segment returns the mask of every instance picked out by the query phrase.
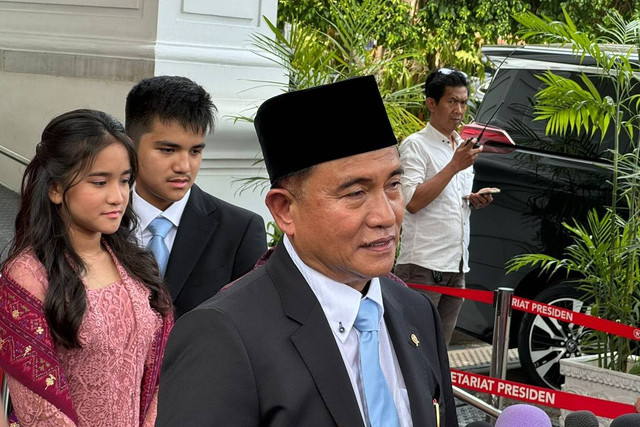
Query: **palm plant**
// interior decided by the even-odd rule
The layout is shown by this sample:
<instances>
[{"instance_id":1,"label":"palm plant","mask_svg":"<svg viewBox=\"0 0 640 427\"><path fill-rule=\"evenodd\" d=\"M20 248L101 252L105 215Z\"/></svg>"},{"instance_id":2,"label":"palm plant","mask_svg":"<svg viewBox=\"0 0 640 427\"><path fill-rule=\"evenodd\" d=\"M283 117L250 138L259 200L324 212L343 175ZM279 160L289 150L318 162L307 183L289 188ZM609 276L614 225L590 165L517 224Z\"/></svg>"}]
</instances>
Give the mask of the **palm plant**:
<instances>
[{"instance_id":1,"label":"palm plant","mask_svg":"<svg viewBox=\"0 0 640 427\"><path fill-rule=\"evenodd\" d=\"M575 54L581 58L593 58L602 79L609 81L614 89L614 97L602 97L587 75L583 74L580 84L548 71L539 76L545 86L536 96L535 114L538 120L547 120L547 133L585 132L593 137L599 133L602 139L607 131L613 131L614 146L610 153L611 189L611 203L602 215L595 211L590 213L586 224L563 224L570 232L574 242L566 250L565 257L560 259L541 254L523 254L512 259L506 264L509 272L525 267L540 266L542 271L549 274L564 273L572 277L579 272L579 286L584 291L591 306L591 314L610 320L635 325L640 322L640 293L637 286L640 269L638 251L640 244L640 160L640 125L638 85L638 64L631 59L640 46L640 20L624 20L617 12L613 11L606 17L611 26L601 28L603 36L596 38L579 31L567 13L564 13L565 22L554 21L528 12L514 17L524 28L522 34L524 39L571 46ZM599 366L621 371L627 370L628 356L633 353L634 347L629 340L590 330L586 347L599 355ZM630 140L628 152L623 149L622 140Z\"/></svg>"},{"instance_id":2,"label":"palm plant","mask_svg":"<svg viewBox=\"0 0 640 427\"><path fill-rule=\"evenodd\" d=\"M385 20L383 3L375 0L339 0L329 3L328 31L322 32L294 21L286 31L281 31L271 22L264 18L272 34L257 34L252 37L253 52L281 67L286 77L285 83L269 81L255 82L265 85L278 85L283 92L297 90L342 80L352 77L371 74L376 76L391 124L399 141L409 134L422 128L425 124L417 115L424 107L424 99L421 82L414 81L415 73L408 72L406 66L421 55L400 50L391 51L376 45L377 34ZM265 177L242 178L241 190L263 188L268 183ZM242 116L235 119L252 121L252 116ZM263 162L259 158L256 163Z\"/></svg>"}]
</instances>

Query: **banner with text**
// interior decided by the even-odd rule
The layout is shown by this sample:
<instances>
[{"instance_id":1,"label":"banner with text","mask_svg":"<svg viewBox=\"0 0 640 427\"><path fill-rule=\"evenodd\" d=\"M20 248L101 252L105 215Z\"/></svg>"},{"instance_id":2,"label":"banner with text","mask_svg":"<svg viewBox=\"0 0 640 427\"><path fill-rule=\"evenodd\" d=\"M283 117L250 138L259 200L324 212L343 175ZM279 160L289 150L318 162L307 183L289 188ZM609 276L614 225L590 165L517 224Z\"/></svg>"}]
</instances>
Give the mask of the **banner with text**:
<instances>
[{"instance_id":1,"label":"banner with text","mask_svg":"<svg viewBox=\"0 0 640 427\"><path fill-rule=\"evenodd\" d=\"M640 340L640 328L619 323L583 313L516 296L513 296L511 308L587 327L591 329L597 330L635 340ZM408 282L408 287L430 291L472 300L489 304L493 303L493 292L460 288L452 288L444 286L413 284Z\"/></svg>"},{"instance_id":2,"label":"banner with text","mask_svg":"<svg viewBox=\"0 0 640 427\"><path fill-rule=\"evenodd\" d=\"M458 387L513 399L525 402L573 411L582 410L588 410L598 416L609 418L615 418L621 415L636 412L633 405L585 396L511 381L494 378L478 374L451 369L452 384Z\"/></svg>"}]
</instances>

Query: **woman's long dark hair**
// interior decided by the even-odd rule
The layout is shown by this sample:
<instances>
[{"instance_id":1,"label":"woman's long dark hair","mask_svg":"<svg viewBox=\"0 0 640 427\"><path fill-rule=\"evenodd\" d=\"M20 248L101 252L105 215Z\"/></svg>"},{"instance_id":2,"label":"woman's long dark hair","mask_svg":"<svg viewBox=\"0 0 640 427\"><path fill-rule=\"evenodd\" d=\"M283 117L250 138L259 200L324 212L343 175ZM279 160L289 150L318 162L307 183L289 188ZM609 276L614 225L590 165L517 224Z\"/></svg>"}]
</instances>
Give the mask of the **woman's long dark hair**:
<instances>
[{"instance_id":1,"label":"woman's long dark hair","mask_svg":"<svg viewBox=\"0 0 640 427\"><path fill-rule=\"evenodd\" d=\"M48 286L44 304L46 317L55 341L67 348L79 348L78 332L86 309L86 292L81 278L86 274L86 265L71 244L68 227L60 212L61 207L51 202L49 198L49 190L54 183L60 185L63 191L62 204L66 204L65 197L68 190L82 179L92 166L98 154L105 148L114 143L121 144L127 149L132 169L130 185L134 182L137 170L137 157L135 149L120 122L108 114L97 110L80 109L65 113L53 119L44 129L34 157L26 168L22 179L20 208L15 221L15 234L11 244L8 257L3 264L3 268L26 251L31 249L44 266L48 277ZM166 285L160 277L153 256L137 244L134 234L138 219L128 203L119 228L115 233L102 236L128 274L141 282L151 291L150 306L162 315L172 311L171 302Z\"/></svg>"}]
</instances>

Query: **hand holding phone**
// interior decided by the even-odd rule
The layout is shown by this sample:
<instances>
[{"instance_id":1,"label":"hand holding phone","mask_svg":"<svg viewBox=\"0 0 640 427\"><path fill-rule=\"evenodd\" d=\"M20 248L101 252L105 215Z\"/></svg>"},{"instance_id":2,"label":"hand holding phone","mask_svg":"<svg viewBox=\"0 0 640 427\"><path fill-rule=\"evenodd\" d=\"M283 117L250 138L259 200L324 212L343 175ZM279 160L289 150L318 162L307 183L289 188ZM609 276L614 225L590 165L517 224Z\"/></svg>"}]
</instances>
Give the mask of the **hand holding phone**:
<instances>
[{"instance_id":1,"label":"hand holding phone","mask_svg":"<svg viewBox=\"0 0 640 427\"><path fill-rule=\"evenodd\" d=\"M477 192L469 194L468 196L464 198L469 204L470 207L477 209L483 208L487 206L493 202L493 194L496 194L500 192L500 189L493 187L486 187L488 188L483 188Z\"/></svg>"},{"instance_id":2,"label":"hand holding phone","mask_svg":"<svg viewBox=\"0 0 640 427\"><path fill-rule=\"evenodd\" d=\"M500 189L496 187L487 187L481 189L476 193L475 194L473 198L476 199L473 201L479 201L477 196L482 196L483 199L486 196L495 194L500 193ZM471 200L471 194L469 195L463 196L463 200ZM474 205L476 204L475 202Z\"/></svg>"},{"instance_id":3,"label":"hand holding phone","mask_svg":"<svg viewBox=\"0 0 640 427\"><path fill-rule=\"evenodd\" d=\"M478 191L479 196L480 195L491 194L495 194L500 193L501 190L499 188L495 187L490 187L488 188L484 188Z\"/></svg>"},{"instance_id":4,"label":"hand holding phone","mask_svg":"<svg viewBox=\"0 0 640 427\"><path fill-rule=\"evenodd\" d=\"M476 140L473 144L473 148L476 149L480 147L479 143L477 138ZM475 138L470 138L466 140L465 145L467 145Z\"/></svg>"}]
</instances>

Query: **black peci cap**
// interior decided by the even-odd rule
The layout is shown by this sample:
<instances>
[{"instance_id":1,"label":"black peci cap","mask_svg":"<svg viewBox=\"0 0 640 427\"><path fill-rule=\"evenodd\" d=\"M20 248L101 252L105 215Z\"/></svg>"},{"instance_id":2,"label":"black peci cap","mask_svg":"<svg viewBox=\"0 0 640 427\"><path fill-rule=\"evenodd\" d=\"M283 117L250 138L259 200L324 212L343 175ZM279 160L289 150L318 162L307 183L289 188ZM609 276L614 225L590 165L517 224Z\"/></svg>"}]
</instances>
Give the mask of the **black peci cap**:
<instances>
[{"instance_id":1,"label":"black peci cap","mask_svg":"<svg viewBox=\"0 0 640 427\"><path fill-rule=\"evenodd\" d=\"M374 77L370 75L345 80L334 83L282 94L266 100L259 108L254 120L255 127L271 183L286 175L320 163L384 148L395 145L397 141L390 123Z\"/></svg>"}]
</instances>

